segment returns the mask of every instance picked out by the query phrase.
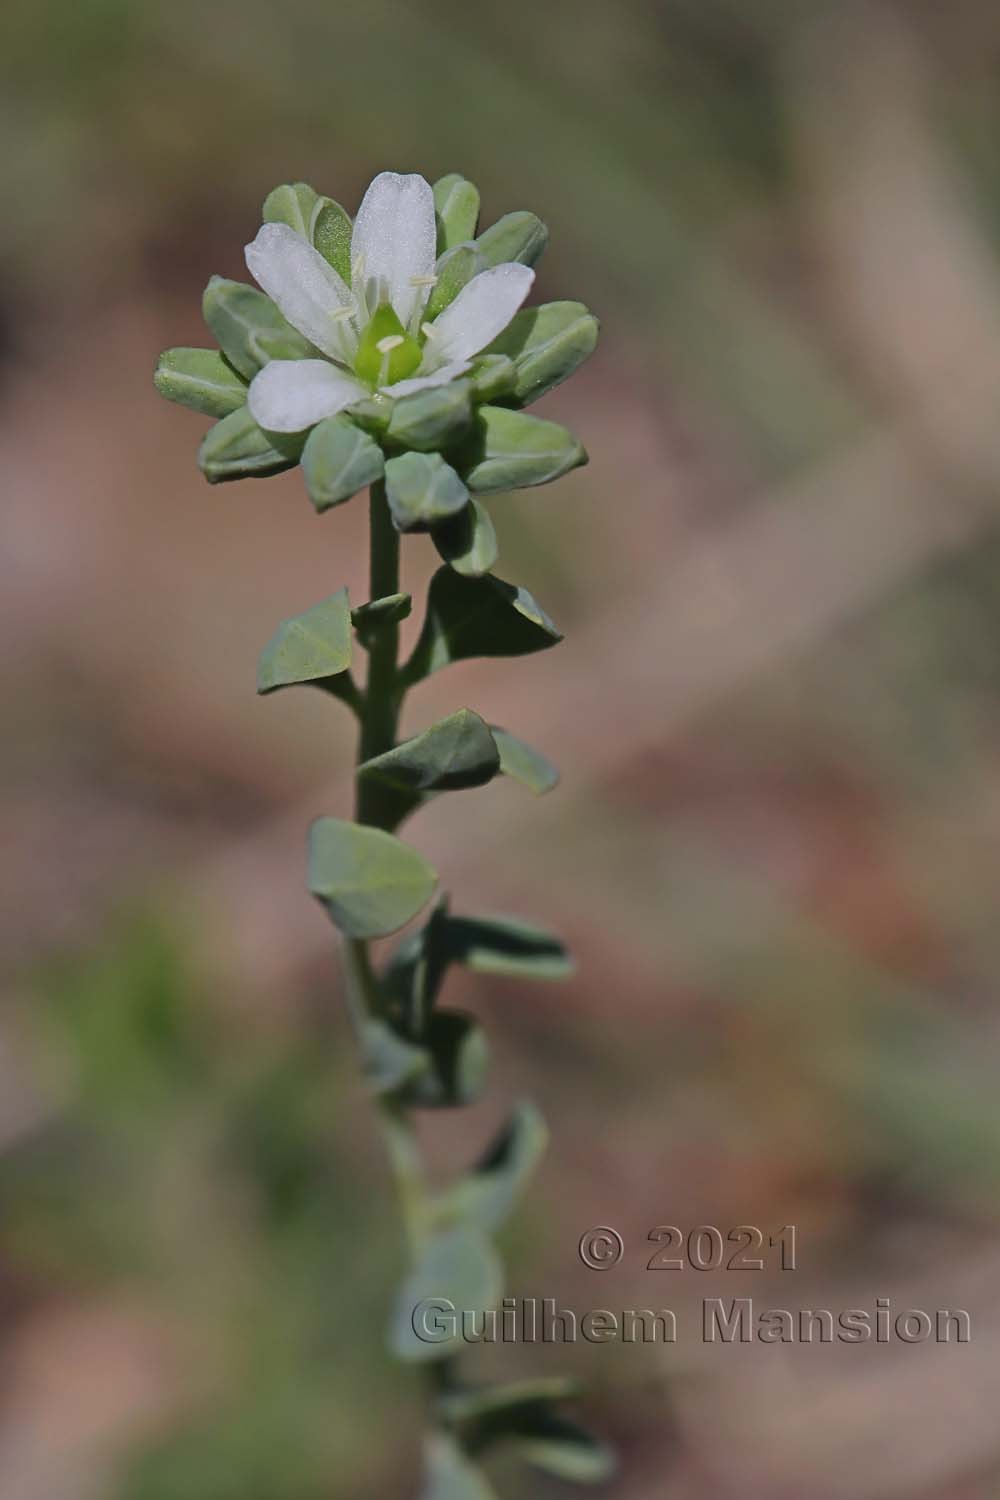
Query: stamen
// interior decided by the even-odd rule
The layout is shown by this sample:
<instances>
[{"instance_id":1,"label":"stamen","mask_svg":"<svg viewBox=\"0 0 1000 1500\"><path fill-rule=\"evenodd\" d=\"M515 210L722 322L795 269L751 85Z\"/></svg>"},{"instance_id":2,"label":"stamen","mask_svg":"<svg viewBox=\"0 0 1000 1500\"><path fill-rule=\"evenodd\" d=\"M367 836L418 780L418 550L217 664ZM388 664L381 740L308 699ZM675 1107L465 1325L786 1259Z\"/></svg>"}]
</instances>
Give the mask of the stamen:
<instances>
[{"instance_id":1,"label":"stamen","mask_svg":"<svg viewBox=\"0 0 1000 1500\"><path fill-rule=\"evenodd\" d=\"M375 346L378 351L383 354L387 354L406 343L403 335L389 335L378 341Z\"/></svg>"},{"instance_id":2,"label":"stamen","mask_svg":"<svg viewBox=\"0 0 1000 1500\"><path fill-rule=\"evenodd\" d=\"M365 263L363 254L359 253L355 259L352 266L352 281L356 283L363 280Z\"/></svg>"},{"instance_id":3,"label":"stamen","mask_svg":"<svg viewBox=\"0 0 1000 1500\"><path fill-rule=\"evenodd\" d=\"M438 337L437 331L432 324L428 322L421 323L421 331L427 339L434 339Z\"/></svg>"},{"instance_id":4,"label":"stamen","mask_svg":"<svg viewBox=\"0 0 1000 1500\"><path fill-rule=\"evenodd\" d=\"M409 278L409 284L415 288L433 288L438 283L438 276L432 275L414 275Z\"/></svg>"},{"instance_id":5,"label":"stamen","mask_svg":"<svg viewBox=\"0 0 1000 1500\"><path fill-rule=\"evenodd\" d=\"M355 315L355 309L349 306L345 306L337 309L330 314L331 319L336 322L343 322L350 321Z\"/></svg>"}]
</instances>

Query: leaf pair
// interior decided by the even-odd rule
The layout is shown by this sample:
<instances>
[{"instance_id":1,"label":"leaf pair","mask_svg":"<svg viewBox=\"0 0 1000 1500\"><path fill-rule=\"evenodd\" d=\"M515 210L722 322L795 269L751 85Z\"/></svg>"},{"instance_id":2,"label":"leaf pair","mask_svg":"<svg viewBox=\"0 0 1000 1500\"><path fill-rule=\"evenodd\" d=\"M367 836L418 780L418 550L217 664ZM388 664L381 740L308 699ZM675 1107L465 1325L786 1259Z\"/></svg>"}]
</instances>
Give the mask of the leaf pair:
<instances>
[{"instance_id":1,"label":"leaf pair","mask_svg":"<svg viewBox=\"0 0 1000 1500\"><path fill-rule=\"evenodd\" d=\"M399 946L381 982L386 1006L386 1022L397 1039L424 1055L424 1064L405 1080L400 1096L406 1102L419 1107L447 1107L474 1102L484 1086L488 1054L485 1036L476 1020L462 1011L437 1008L437 1000L449 965L456 964L485 973L540 979L561 979L572 973L572 962L563 945L551 933L509 917L467 918L450 915L445 897L440 900L427 923ZM400 1087L386 1082L387 1090Z\"/></svg>"},{"instance_id":2,"label":"leaf pair","mask_svg":"<svg viewBox=\"0 0 1000 1500\"><path fill-rule=\"evenodd\" d=\"M588 1484L602 1483L613 1475L616 1466L612 1453L579 1426L540 1411L523 1417L525 1425L522 1431L513 1427L505 1434L512 1442L520 1457L533 1466L566 1481ZM496 1500L496 1493L481 1470L470 1458L459 1443L449 1433L435 1433L426 1440L424 1482L419 1500Z\"/></svg>"},{"instance_id":3,"label":"leaf pair","mask_svg":"<svg viewBox=\"0 0 1000 1500\"><path fill-rule=\"evenodd\" d=\"M356 774L364 782L377 783L393 795L392 817L385 826L395 828L431 794L484 786L501 772L525 784L537 795L551 789L559 779L555 768L537 751L504 730L492 729L477 713L463 708L386 752L363 763Z\"/></svg>"},{"instance_id":4,"label":"leaf pair","mask_svg":"<svg viewBox=\"0 0 1000 1500\"><path fill-rule=\"evenodd\" d=\"M435 1011L420 1044L408 1040L386 1021L376 1018L365 1024L363 1040L363 1072L373 1094L391 1096L409 1108L448 1108L466 1105L478 1098L485 1084L490 1051L485 1032L475 1018L461 1011Z\"/></svg>"},{"instance_id":5,"label":"leaf pair","mask_svg":"<svg viewBox=\"0 0 1000 1500\"><path fill-rule=\"evenodd\" d=\"M449 966L455 964L480 973L504 977L553 981L572 976L574 965L563 943L550 932L517 918L497 915L474 917L451 915L445 898L441 898L426 924L400 943L386 970L383 982L400 1028L415 1039L422 1036Z\"/></svg>"},{"instance_id":6,"label":"leaf pair","mask_svg":"<svg viewBox=\"0 0 1000 1500\"><path fill-rule=\"evenodd\" d=\"M409 686L454 661L476 656L517 656L547 649L562 638L552 621L528 592L492 576L463 577L446 565L435 574L430 585L424 625L411 658L401 670L401 683ZM351 626L354 622L365 645L382 624L406 617L411 601L407 594L370 602L352 613L345 588L301 614L283 621L262 653L258 668L258 691L263 694L296 684L316 684L336 692L345 686L352 662ZM543 759L503 731L497 731L502 770L542 791L552 770Z\"/></svg>"},{"instance_id":7,"label":"leaf pair","mask_svg":"<svg viewBox=\"0 0 1000 1500\"><path fill-rule=\"evenodd\" d=\"M262 214L263 221L284 223L305 237L322 255L347 284L351 284L351 244L353 227L351 218L341 206L330 198L319 194L308 184L301 182L278 186L265 198Z\"/></svg>"},{"instance_id":8,"label":"leaf pair","mask_svg":"<svg viewBox=\"0 0 1000 1500\"><path fill-rule=\"evenodd\" d=\"M390 935L417 915L433 894L438 879L433 869L415 850L381 829L324 816L313 823L309 839L309 889L325 907L337 927L349 937L366 939ZM387 976L387 984L398 995L422 965L435 982L419 996L407 995L403 1023L412 1036L420 1040L446 965L456 963L494 974L551 979L566 977L573 969L562 945L550 934L514 919L450 917L444 910L397 952Z\"/></svg>"},{"instance_id":9,"label":"leaf pair","mask_svg":"<svg viewBox=\"0 0 1000 1500\"><path fill-rule=\"evenodd\" d=\"M445 1394L438 1403L443 1414L460 1431L464 1451L478 1454L499 1443L511 1444L521 1459L567 1482L599 1483L610 1477L615 1467L614 1455L583 1428L565 1418L560 1411L561 1404L579 1394L575 1381L558 1377L541 1377L492 1386L467 1387Z\"/></svg>"},{"instance_id":10,"label":"leaf pair","mask_svg":"<svg viewBox=\"0 0 1000 1500\"><path fill-rule=\"evenodd\" d=\"M566 978L573 972L572 961L562 942L544 930L510 917L467 918L450 915L446 898L441 898L425 925L401 944L386 971L381 987L385 1006L384 1017L374 1023L367 1050L366 1072L376 1092L394 1094L409 1106L429 1108L453 1107L474 1102L485 1084L488 1050L485 1034L475 1018L460 1010L435 1008L448 967L454 963L487 974L550 980ZM313 888L340 926L343 920L344 898L341 879L333 907L328 887L322 892Z\"/></svg>"}]
</instances>

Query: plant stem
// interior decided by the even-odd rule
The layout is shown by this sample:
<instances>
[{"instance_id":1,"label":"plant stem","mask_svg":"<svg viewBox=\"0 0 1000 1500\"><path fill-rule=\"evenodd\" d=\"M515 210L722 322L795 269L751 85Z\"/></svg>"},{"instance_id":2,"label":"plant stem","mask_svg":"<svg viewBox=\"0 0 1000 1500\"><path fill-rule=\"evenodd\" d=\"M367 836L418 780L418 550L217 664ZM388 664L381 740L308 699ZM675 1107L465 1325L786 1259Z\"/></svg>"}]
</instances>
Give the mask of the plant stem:
<instances>
[{"instance_id":1,"label":"plant stem","mask_svg":"<svg viewBox=\"0 0 1000 1500\"><path fill-rule=\"evenodd\" d=\"M396 675L400 627L394 622L382 626L375 634L369 649L366 697L362 713L358 755L359 763L392 748L395 743L401 697ZM370 489L370 597L373 601L398 592L400 541L389 511L384 482L377 482ZM356 816L358 822L384 827L393 801L376 782L358 784Z\"/></svg>"},{"instance_id":2,"label":"plant stem","mask_svg":"<svg viewBox=\"0 0 1000 1500\"><path fill-rule=\"evenodd\" d=\"M395 745L401 697L397 682L399 627L395 623L382 626L376 633L369 649L366 691L360 717L358 764L391 748ZM426 1196L423 1167L415 1135L405 1110L391 1099L378 1100L381 1127L392 1168L411 1250L416 1250L421 1242L426 1214ZM370 599L375 600L399 592L399 536L393 526L383 481L370 489ZM350 1011L355 1030L363 1047L365 1023L378 1016L381 1007L368 941L348 938L345 942L345 971ZM356 821L381 828L392 820L393 801L376 783L357 782Z\"/></svg>"},{"instance_id":3,"label":"plant stem","mask_svg":"<svg viewBox=\"0 0 1000 1500\"><path fill-rule=\"evenodd\" d=\"M414 1132L404 1109L392 1100L381 1098L377 1102L380 1126L395 1180L408 1243L414 1253L420 1248L426 1215L426 1193L422 1160ZM348 1004L356 1035L363 1052L365 1023L379 1014L379 1001L376 981L371 964L369 945L365 940L345 939L344 963Z\"/></svg>"},{"instance_id":4,"label":"plant stem","mask_svg":"<svg viewBox=\"0 0 1000 1500\"><path fill-rule=\"evenodd\" d=\"M405 691L398 668L399 628L395 623L380 627L369 647L366 689L360 708L358 764L395 746L400 708ZM429 1198L423 1161L412 1122L404 1106L392 1098L380 1097L377 1102L380 1126L395 1182L411 1257L419 1254L427 1229ZM399 592L400 538L392 523L383 481L370 489L370 600L375 600ZM368 941L346 938L344 963L350 1013L360 1045L364 1048L366 1022L380 1017L381 1002ZM357 782L356 821L378 827L391 827L397 807L391 794L375 783ZM449 1390L456 1380L453 1358L436 1362L430 1369L430 1389L437 1393Z\"/></svg>"}]
</instances>

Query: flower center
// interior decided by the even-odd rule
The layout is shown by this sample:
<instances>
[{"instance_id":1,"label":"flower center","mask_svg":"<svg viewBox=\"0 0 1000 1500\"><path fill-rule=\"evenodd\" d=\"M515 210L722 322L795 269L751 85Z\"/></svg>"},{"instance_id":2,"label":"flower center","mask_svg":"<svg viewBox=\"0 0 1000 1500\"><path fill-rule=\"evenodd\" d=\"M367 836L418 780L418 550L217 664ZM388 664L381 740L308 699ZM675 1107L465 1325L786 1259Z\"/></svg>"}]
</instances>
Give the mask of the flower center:
<instances>
[{"instance_id":1,"label":"flower center","mask_svg":"<svg viewBox=\"0 0 1000 1500\"><path fill-rule=\"evenodd\" d=\"M354 363L356 374L372 386L389 385L413 375L421 363L422 353L420 343L408 334L391 306L385 302L376 311L361 335Z\"/></svg>"}]
</instances>

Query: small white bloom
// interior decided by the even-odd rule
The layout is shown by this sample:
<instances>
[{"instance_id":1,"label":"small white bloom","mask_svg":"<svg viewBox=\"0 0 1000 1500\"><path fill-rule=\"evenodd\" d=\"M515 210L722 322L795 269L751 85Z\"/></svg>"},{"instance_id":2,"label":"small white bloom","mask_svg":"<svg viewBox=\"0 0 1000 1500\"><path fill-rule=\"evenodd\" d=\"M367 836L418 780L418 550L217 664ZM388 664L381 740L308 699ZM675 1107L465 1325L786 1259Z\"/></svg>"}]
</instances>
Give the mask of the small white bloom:
<instances>
[{"instance_id":1,"label":"small white bloom","mask_svg":"<svg viewBox=\"0 0 1000 1500\"><path fill-rule=\"evenodd\" d=\"M352 270L350 287L303 235L283 223L265 223L245 252L249 271L291 324L311 342L326 359L270 361L252 381L247 399L251 413L260 426L278 432L298 432L378 391L393 398L448 382L469 370L471 358L489 345L510 322L531 289L535 272L517 262L498 265L475 275L432 323L425 319L426 304L436 280L436 232L433 191L421 176L383 172L367 189L354 225L351 250Z\"/></svg>"}]
</instances>

